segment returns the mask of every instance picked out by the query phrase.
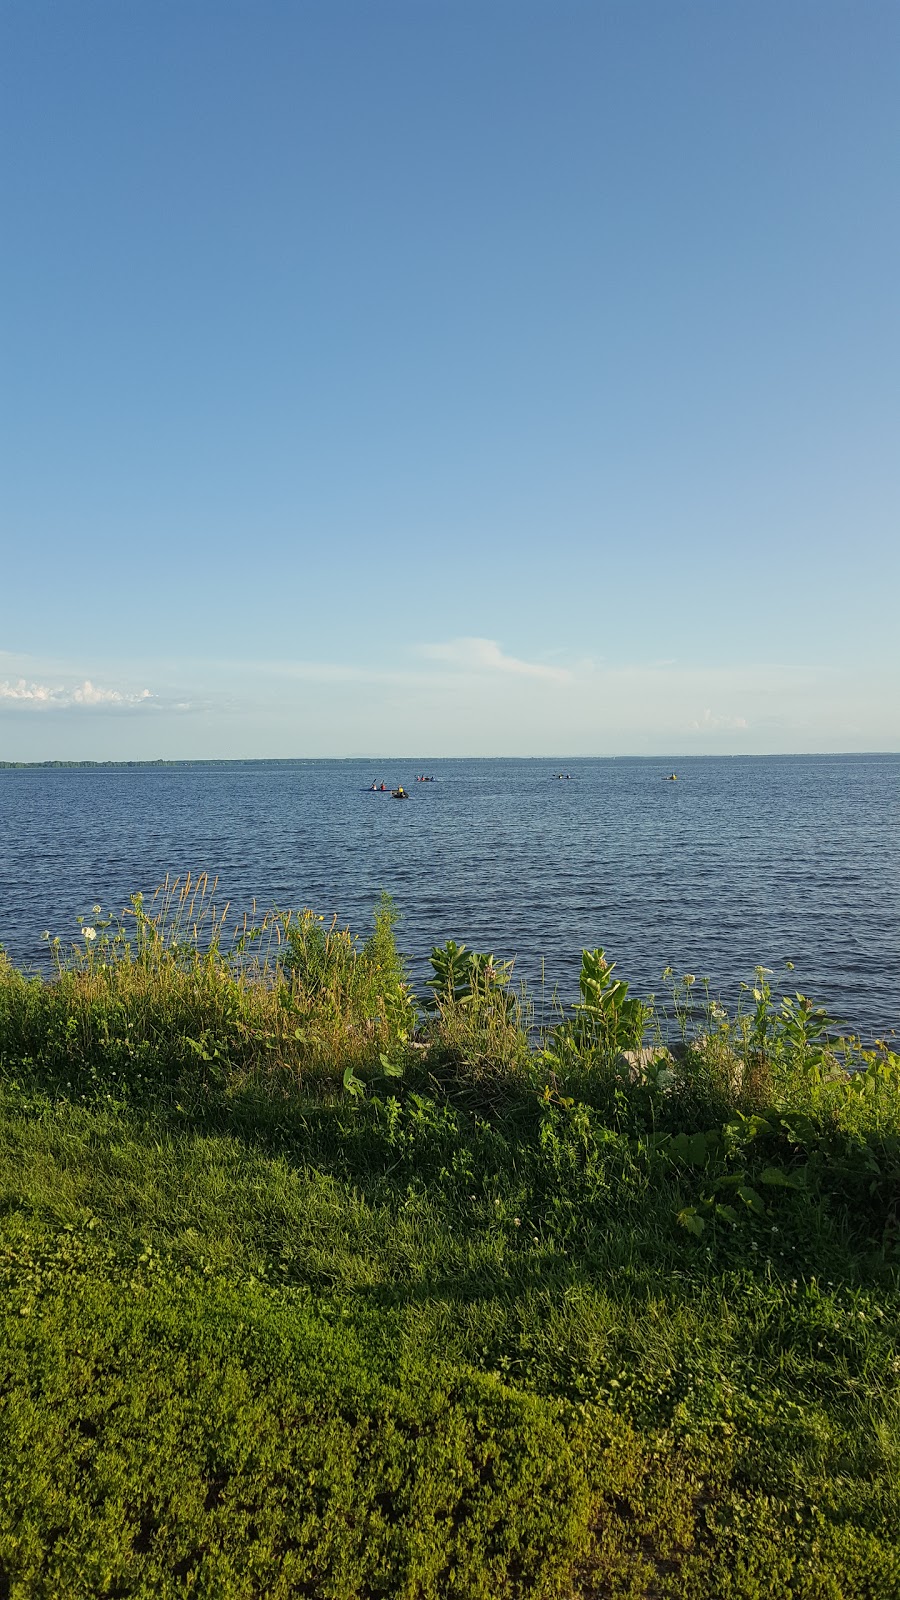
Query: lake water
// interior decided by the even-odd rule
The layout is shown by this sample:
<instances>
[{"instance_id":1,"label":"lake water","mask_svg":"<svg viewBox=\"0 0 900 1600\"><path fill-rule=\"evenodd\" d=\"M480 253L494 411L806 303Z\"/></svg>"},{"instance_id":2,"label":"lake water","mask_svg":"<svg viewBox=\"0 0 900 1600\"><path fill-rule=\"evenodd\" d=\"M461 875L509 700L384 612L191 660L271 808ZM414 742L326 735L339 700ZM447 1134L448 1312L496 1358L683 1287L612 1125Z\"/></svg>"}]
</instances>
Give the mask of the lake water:
<instances>
[{"instance_id":1,"label":"lake water","mask_svg":"<svg viewBox=\"0 0 900 1600\"><path fill-rule=\"evenodd\" d=\"M660 992L663 967L710 977L714 992L731 1005L758 963L823 1003L850 1026L871 1035L900 1027L900 755L679 759L677 783L665 781L671 762L643 759L247 762L132 768L0 770L0 940L16 964L37 967L46 956L42 930L77 939L76 917L97 902L118 912L134 890L152 891L169 870L218 873L222 900L312 908L366 932L381 889L390 891L403 915L399 939L421 980L429 948L450 937L517 961L516 971L533 983L542 975L569 997L576 989L581 947L602 946L639 993ZM365 789L381 778L410 790L407 804ZM434 773L435 783L415 783L419 771Z\"/></svg>"}]
</instances>

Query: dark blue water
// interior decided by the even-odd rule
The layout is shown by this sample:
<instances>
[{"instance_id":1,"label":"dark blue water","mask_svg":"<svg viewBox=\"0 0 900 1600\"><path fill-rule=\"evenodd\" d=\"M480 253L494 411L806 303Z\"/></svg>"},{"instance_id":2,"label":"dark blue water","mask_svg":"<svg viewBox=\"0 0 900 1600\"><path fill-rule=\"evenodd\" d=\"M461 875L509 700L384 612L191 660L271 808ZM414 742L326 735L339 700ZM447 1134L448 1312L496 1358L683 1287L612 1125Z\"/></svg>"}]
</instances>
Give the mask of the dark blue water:
<instances>
[{"instance_id":1,"label":"dark blue water","mask_svg":"<svg viewBox=\"0 0 900 1600\"><path fill-rule=\"evenodd\" d=\"M574 992L582 947L602 945L639 992L659 992L663 967L711 977L714 992L730 1005L757 963L783 973L786 958L796 963L789 985L811 994L852 1027L871 1035L900 1027L900 755L680 759L676 784L665 780L671 765L661 760L454 760L374 764L355 761L203 764L162 768L0 770L0 940L18 965L37 965L46 954L42 929L77 939L76 917L96 902L118 911L134 890L153 890L168 870L218 873L222 900L311 907L366 931L380 890L388 889L403 914L400 941L420 969L431 945L451 937L517 960L517 972L534 983L545 961L547 985ZM409 788L408 803L364 791L373 778ZM421 769L435 773L434 784L414 783Z\"/></svg>"}]
</instances>

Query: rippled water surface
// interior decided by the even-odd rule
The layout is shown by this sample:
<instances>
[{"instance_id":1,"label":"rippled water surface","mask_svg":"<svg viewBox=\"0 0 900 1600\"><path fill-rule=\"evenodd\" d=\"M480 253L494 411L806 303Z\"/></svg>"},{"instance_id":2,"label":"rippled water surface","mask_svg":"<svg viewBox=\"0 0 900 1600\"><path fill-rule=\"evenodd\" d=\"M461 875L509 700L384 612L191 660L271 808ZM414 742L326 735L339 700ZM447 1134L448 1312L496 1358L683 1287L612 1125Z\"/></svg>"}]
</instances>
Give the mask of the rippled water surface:
<instances>
[{"instance_id":1,"label":"rippled water surface","mask_svg":"<svg viewBox=\"0 0 900 1600\"><path fill-rule=\"evenodd\" d=\"M678 762L678 782L667 782L665 762L639 759L573 760L564 765L569 781L554 778L560 766L543 760L442 761L428 765L434 784L414 782L422 763L396 762L382 768L358 761L202 764L156 768L0 770L0 939L18 965L39 964L46 951L41 930L77 937L76 917L96 901L117 911L135 889L152 890L167 872L206 869L219 876L220 894L242 910L250 901L312 907L366 931L380 889L391 891L402 913L401 942L419 971L430 947L451 937L517 959L517 971L534 983L545 961L546 985L574 991L582 946L602 945L640 992L658 991L664 966L711 977L715 992L731 1003L758 962L783 973L786 958L796 963L791 983L821 1000L850 1025L872 1033L900 1026L900 755L692 759ZM409 788L407 804L365 790L374 778Z\"/></svg>"}]
</instances>

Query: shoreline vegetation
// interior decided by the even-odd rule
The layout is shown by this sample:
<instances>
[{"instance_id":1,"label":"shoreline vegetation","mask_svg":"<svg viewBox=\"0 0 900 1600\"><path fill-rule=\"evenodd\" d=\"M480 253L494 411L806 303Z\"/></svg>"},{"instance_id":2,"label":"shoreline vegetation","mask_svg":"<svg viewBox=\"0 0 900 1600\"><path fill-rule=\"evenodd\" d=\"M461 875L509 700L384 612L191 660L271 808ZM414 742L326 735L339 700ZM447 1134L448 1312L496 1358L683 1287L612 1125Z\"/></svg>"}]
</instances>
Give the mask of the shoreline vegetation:
<instances>
[{"instance_id":1,"label":"shoreline vegetation","mask_svg":"<svg viewBox=\"0 0 900 1600\"><path fill-rule=\"evenodd\" d=\"M180 762L166 762L161 758L155 762L0 762L0 771L18 773L36 768L40 771L58 766L173 766L194 765L194 763Z\"/></svg>"},{"instance_id":2,"label":"shoreline vegetation","mask_svg":"<svg viewBox=\"0 0 900 1600\"><path fill-rule=\"evenodd\" d=\"M71 760L53 759L30 761L0 760L0 770L28 770L102 768L215 767L234 765L308 765L341 763L354 764L407 763L445 761L487 762L498 759L490 756L424 757L390 754L374 755L267 757L195 757L140 759ZM806 751L774 753L747 752L659 754L619 754L561 757L550 755L523 755L500 758L504 760L552 765L561 759L572 764L578 762L640 762L650 765L665 764L673 759L683 762L733 761L856 760L896 756L898 751Z\"/></svg>"},{"instance_id":3,"label":"shoreline vegetation","mask_svg":"<svg viewBox=\"0 0 900 1600\"><path fill-rule=\"evenodd\" d=\"M181 765L194 765L195 763L160 758L147 760L49 760L28 762L22 761L0 761L0 770L27 770L105 768L167 767Z\"/></svg>"},{"instance_id":4,"label":"shoreline vegetation","mask_svg":"<svg viewBox=\"0 0 900 1600\"><path fill-rule=\"evenodd\" d=\"M537 1008L508 963L451 941L431 953L431 981L415 995L394 942L395 908L383 897L366 939L309 911L231 915L206 877L174 879L116 920L95 907L72 948L52 939L53 978L27 977L0 955L0 1593L11 1600L310 1597L341 1600L896 1600L900 1587L900 1054L839 1037L824 1010L759 967L730 1012L692 975L663 974L663 1000L636 1000L602 951L584 951L578 1003Z\"/></svg>"}]
</instances>

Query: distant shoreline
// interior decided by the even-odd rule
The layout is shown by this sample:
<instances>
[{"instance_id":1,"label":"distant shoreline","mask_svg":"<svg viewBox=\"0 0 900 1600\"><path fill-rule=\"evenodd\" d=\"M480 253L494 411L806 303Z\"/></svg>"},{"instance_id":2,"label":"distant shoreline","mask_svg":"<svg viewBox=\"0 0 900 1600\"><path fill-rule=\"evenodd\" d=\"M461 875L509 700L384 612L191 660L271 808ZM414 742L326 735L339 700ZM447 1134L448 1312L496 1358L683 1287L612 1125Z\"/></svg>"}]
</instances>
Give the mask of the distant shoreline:
<instances>
[{"instance_id":1,"label":"distant shoreline","mask_svg":"<svg viewBox=\"0 0 900 1600\"><path fill-rule=\"evenodd\" d=\"M158 759L154 760L50 760L30 762L20 761L0 761L0 770L51 769L104 768L168 767L179 765L194 765L190 760Z\"/></svg>"},{"instance_id":2,"label":"distant shoreline","mask_svg":"<svg viewBox=\"0 0 900 1600\"><path fill-rule=\"evenodd\" d=\"M715 761L768 761L866 759L882 758L900 755L900 751L872 750L868 751L806 751L769 753L713 752L700 753L666 752L650 755L576 755L568 754L497 756L443 756L415 754L359 756L229 757L196 757L141 759L9 761L0 759L0 770L46 770L172 768L212 767L257 765L332 764L338 762L375 765L392 762L450 763L508 761L573 765L579 762L640 762L662 764Z\"/></svg>"}]
</instances>

